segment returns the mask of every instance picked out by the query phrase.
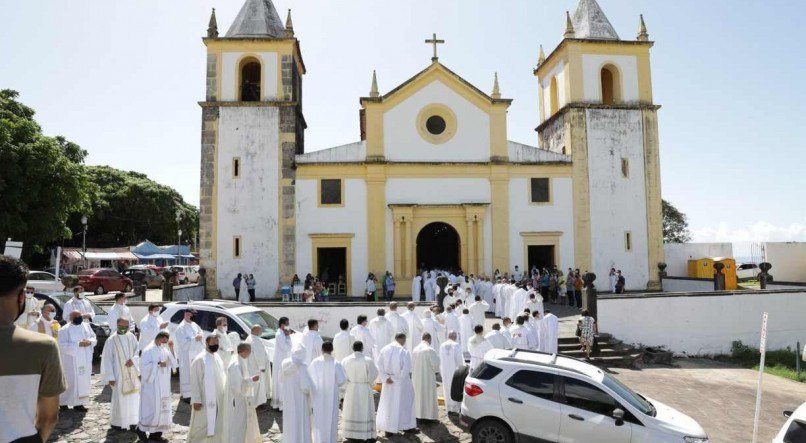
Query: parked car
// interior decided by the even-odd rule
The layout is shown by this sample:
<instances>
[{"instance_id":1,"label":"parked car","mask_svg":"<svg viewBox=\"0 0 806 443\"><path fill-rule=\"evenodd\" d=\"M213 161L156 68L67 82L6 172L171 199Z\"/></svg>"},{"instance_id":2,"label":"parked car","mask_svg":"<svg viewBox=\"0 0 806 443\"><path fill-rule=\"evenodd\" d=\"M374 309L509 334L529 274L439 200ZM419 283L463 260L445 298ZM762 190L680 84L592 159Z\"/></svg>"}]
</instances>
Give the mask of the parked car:
<instances>
[{"instance_id":1,"label":"parked car","mask_svg":"<svg viewBox=\"0 0 806 443\"><path fill-rule=\"evenodd\" d=\"M175 272L176 282L179 284L198 283L199 278L198 267L194 266L175 265L170 267L171 271Z\"/></svg>"},{"instance_id":2,"label":"parked car","mask_svg":"<svg viewBox=\"0 0 806 443\"><path fill-rule=\"evenodd\" d=\"M93 268L78 272L79 283L87 291L93 292L98 295L105 294L111 291L131 292L133 287L132 280L122 275L116 270L109 268Z\"/></svg>"},{"instance_id":3,"label":"parked car","mask_svg":"<svg viewBox=\"0 0 806 443\"><path fill-rule=\"evenodd\" d=\"M167 303L163 306L160 315L170 322L168 329L172 334L183 320L185 311L192 308L196 313L194 320L204 332L206 337L216 329L215 322L217 318L223 316L228 318L228 332L234 332L243 340L247 338L253 325L258 324L264 329L261 337L270 358L273 358L275 335L279 327L278 320L261 309L253 306L230 301L194 301L190 302L175 302Z\"/></svg>"},{"instance_id":4,"label":"parked car","mask_svg":"<svg viewBox=\"0 0 806 443\"><path fill-rule=\"evenodd\" d=\"M665 443L709 443L708 435L695 420L664 404L636 393L616 379L600 369L581 360L534 351L496 349L488 352L483 361L465 380L463 391L450 395L456 401L461 401L461 423L471 431L474 442L498 442L507 443L524 441L621 443L642 442Z\"/></svg>"},{"instance_id":5,"label":"parked car","mask_svg":"<svg viewBox=\"0 0 806 443\"><path fill-rule=\"evenodd\" d=\"M97 338L97 343L93 351L94 357L100 357L105 342L110 335L110 329L108 325L108 316L107 312L91 300L87 299L91 304L94 314L90 325ZM63 305L71 298L73 294L68 292L46 293L35 292L34 297L40 301L40 307L47 303L53 304L56 309L56 314L54 318L64 327L66 321L63 317Z\"/></svg>"},{"instance_id":6,"label":"parked car","mask_svg":"<svg viewBox=\"0 0 806 443\"><path fill-rule=\"evenodd\" d=\"M744 263L737 266L736 274L738 281L757 280L761 280L761 271L756 263ZM769 282L773 281L773 276L769 273L766 280Z\"/></svg>"},{"instance_id":7,"label":"parked car","mask_svg":"<svg viewBox=\"0 0 806 443\"><path fill-rule=\"evenodd\" d=\"M59 273L58 273L60 278L70 274L66 270L62 269L59 269ZM50 267L43 270L45 272L47 272L55 275L56 271L54 267Z\"/></svg>"},{"instance_id":8,"label":"parked car","mask_svg":"<svg viewBox=\"0 0 806 443\"><path fill-rule=\"evenodd\" d=\"M61 281L56 279L55 275L51 273L43 271L28 271L28 286L32 287L39 292L51 292L62 291L64 290L64 286Z\"/></svg>"},{"instance_id":9,"label":"parked car","mask_svg":"<svg viewBox=\"0 0 806 443\"><path fill-rule=\"evenodd\" d=\"M784 411L783 415L789 418L773 440L772 443L799 443L806 442L806 402L793 411Z\"/></svg>"},{"instance_id":10,"label":"parked car","mask_svg":"<svg viewBox=\"0 0 806 443\"><path fill-rule=\"evenodd\" d=\"M142 272L145 276L145 283L147 288L161 288L164 281L164 277L153 269L149 268L133 268L131 267L121 272L122 275L130 279L134 280L133 275L136 272Z\"/></svg>"}]
</instances>

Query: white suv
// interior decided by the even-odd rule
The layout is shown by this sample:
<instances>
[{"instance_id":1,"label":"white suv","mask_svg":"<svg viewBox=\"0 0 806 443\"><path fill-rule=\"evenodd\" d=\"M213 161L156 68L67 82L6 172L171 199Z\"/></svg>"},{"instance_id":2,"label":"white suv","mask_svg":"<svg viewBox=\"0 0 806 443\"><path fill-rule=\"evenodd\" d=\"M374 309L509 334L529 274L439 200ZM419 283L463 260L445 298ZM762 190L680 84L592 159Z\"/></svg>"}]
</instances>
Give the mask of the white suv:
<instances>
[{"instance_id":1,"label":"white suv","mask_svg":"<svg viewBox=\"0 0 806 443\"><path fill-rule=\"evenodd\" d=\"M170 270L176 272L176 280L178 284L198 283L199 277L198 268L194 266L175 265L170 267Z\"/></svg>"},{"instance_id":2,"label":"white suv","mask_svg":"<svg viewBox=\"0 0 806 443\"><path fill-rule=\"evenodd\" d=\"M704 429L694 420L670 407L640 395L598 368L577 359L532 351L494 349L485 354L483 363L466 378L461 407L461 421L472 433L473 442L521 442L525 441L562 442L632 443L643 442L705 443L709 441Z\"/></svg>"}]
</instances>

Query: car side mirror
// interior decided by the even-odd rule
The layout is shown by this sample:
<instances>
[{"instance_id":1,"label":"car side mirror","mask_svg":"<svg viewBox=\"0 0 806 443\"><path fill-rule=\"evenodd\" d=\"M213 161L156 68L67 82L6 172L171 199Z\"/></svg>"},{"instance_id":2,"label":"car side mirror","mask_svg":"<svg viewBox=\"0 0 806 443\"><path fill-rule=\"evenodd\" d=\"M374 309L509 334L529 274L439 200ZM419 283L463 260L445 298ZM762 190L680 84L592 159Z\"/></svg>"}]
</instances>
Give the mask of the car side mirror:
<instances>
[{"instance_id":1,"label":"car side mirror","mask_svg":"<svg viewBox=\"0 0 806 443\"><path fill-rule=\"evenodd\" d=\"M789 418L793 413L793 411L792 411L787 410L783 411L783 416Z\"/></svg>"},{"instance_id":2,"label":"car side mirror","mask_svg":"<svg viewBox=\"0 0 806 443\"><path fill-rule=\"evenodd\" d=\"M622 426L624 423L624 418L625 414L624 410L620 409L621 408L617 408L613 411L612 416L615 420L616 427L617 426Z\"/></svg>"}]
</instances>

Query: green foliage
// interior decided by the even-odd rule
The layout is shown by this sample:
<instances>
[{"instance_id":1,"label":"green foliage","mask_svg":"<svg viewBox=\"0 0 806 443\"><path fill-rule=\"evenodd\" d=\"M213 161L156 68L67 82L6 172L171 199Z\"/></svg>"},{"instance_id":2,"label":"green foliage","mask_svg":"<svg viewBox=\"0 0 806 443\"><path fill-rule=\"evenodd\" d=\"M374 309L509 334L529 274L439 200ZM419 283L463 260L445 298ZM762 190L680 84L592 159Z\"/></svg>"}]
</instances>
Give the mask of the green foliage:
<instances>
[{"instance_id":1,"label":"green foliage","mask_svg":"<svg viewBox=\"0 0 806 443\"><path fill-rule=\"evenodd\" d=\"M689 230L687 216L666 200L662 200L662 218L664 243L683 243L687 242L691 239Z\"/></svg>"},{"instance_id":2,"label":"green foliage","mask_svg":"<svg viewBox=\"0 0 806 443\"><path fill-rule=\"evenodd\" d=\"M788 347L786 349L772 350L766 351L765 364L765 372L799 381L795 372L796 366L796 362L800 357L796 351ZM731 362L747 368L752 368L757 370L760 360L760 350L744 344L740 341L733 341L731 347L731 353L728 359ZM801 380L806 380L806 374L801 374Z\"/></svg>"}]
</instances>

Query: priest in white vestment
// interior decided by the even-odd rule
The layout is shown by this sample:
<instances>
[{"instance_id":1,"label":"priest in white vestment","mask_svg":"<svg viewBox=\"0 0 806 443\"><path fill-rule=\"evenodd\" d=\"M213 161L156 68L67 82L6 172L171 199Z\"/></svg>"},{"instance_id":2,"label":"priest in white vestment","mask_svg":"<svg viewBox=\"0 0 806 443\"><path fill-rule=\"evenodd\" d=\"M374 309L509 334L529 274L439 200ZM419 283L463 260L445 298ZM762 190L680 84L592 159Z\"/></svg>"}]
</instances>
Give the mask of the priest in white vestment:
<instances>
[{"instance_id":1,"label":"priest in white vestment","mask_svg":"<svg viewBox=\"0 0 806 443\"><path fill-rule=\"evenodd\" d=\"M271 397L271 376L270 363L267 350L261 337L263 330L259 323L252 326L250 335L243 341L251 347L248 359L249 371L252 376L260 376L253 393L253 397L250 403L256 407L260 407L266 404Z\"/></svg>"},{"instance_id":2,"label":"priest in white vestment","mask_svg":"<svg viewBox=\"0 0 806 443\"><path fill-rule=\"evenodd\" d=\"M219 348L219 333L214 333L205 338L206 349L195 357L191 364L191 401L192 407L187 440L190 443L202 442L207 443L227 443L229 437L228 428L230 421L229 415L232 405L227 386L227 374L220 357L217 352Z\"/></svg>"},{"instance_id":3,"label":"priest in white vestment","mask_svg":"<svg viewBox=\"0 0 806 443\"><path fill-rule=\"evenodd\" d=\"M450 395L453 377L456 370L465 365L465 361L461 351L460 345L457 341L457 335L456 331L449 331L447 340L440 346L440 371L442 382L443 395L446 408L448 413L459 413L460 409L461 403L452 400Z\"/></svg>"},{"instance_id":4,"label":"priest in white vestment","mask_svg":"<svg viewBox=\"0 0 806 443\"><path fill-rule=\"evenodd\" d=\"M281 386L282 376L282 362L291 355L291 351L292 343L291 336L293 332L289 327L289 319L286 317L282 317L278 320L279 328L276 333L275 340L275 346L272 358L272 394L271 407L275 409L282 410L282 390Z\"/></svg>"},{"instance_id":5,"label":"priest in white vestment","mask_svg":"<svg viewBox=\"0 0 806 443\"><path fill-rule=\"evenodd\" d=\"M422 328L422 333L428 333L432 338L432 343L436 349L440 346L444 335L444 327L433 317L433 313L429 310L423 311Z\"/></svg>"},{"instance_id":6,"label":"priest in white vestment","mask_svg":"<svg viewBox=\"0 0 806 443\"><path fill-rule=\"evenodd\" d=\"M374 361L363 353L364 344L359 340L353 343L353 353L341 361L347 380L345 386L344 399L342 407L342 438L364 441L375 439L376 435L374 394L373 388L378 375Z\"/></svg>"},{"instance_id":7,"label":"priest in white vestment","mask_svg":"<svg viewBox=\"0 0 806 443\"><path fill-rule=\"evenodd\" d=\"M501 326L499 323L495 323L492 327L492 330L483 337L496 349L512 349L512 344L509 338L501 332Z\"/></svg>"},{"instance_id":8,"label":"priest in white vestment","mask_svg":"<svg viewBox=\"0 0 806 443\"><path fill-rule=\"evenodd\" d=\"M421 343L416 347L412 353L412 381L414 389L415 411L415 418L423 420L438 420L437 386L436 375L440 369L440 358L438 353L435 349L431 347L431 338L430 334L423 334Z\"/></svg>"},{"instance_id":9,"label":"priest in white vestment","mask_svg":"<svg viewBox=\"0 0 806 443\"><path fill-rule=\"evenodd\" d=\"M36 321L38 314L39 301L34 296L35 290L33 287L27 286L25 289L25 302L23 311L13 323L18 326L25 329L29 329L32 322Z\"/></svg>"},{"instance_id":10,"label":"priest in white vestment","mask_svg":"<svg viewBox=\"0 0 806 443\"><path fill-rule=\"evenodd\" d=\"M506 313L504 309L504 304L502 299L501 301L501 291L504 285L500 279L492 286L491 291L493 300L494 310L494 315L499 318L505 317Z\"/></svg>"},{"instance_id":11,"label":"priest in white vestment","mask_svg":"<svg viewBox=\"0 0 806 443\"><path fill-rule=\"evenodd\" d=\"M473 335L473 321L468 309L463 309L462 314L458 317L459 329L459 334L460 342L462 349L463 353L469 353L468 344L470 339Z\"/></svg>"},{"instance_id":12,"label":"priest in white vestment","mask_svg":"<svg viewBox=\"0 0 806 443\"><path fill-rule=\"evenodd\" d=\"M522 316L518 316L516 319L516 325L510 329L510 334L512 338L512 343L514 348L526 350L530 350L529 343L530 341L528 336L529 332L525 326L526 319Z\"/></svg>"},{"instance_id":13,"label":"priest in white vestment","mask_svg":"<svg viewBox=\"0 0 806 443\"><path fill-rule=\"evenodd\" d=\"M401 316L406 323L409 333L407 336L411 336L412 340L407 340L407 347L410 352L419 344L420 338L424 332L422 322L419 316L415 313L416 304L412 302L408 302L406 311Z\"/></svg>"},{"instance_id":14,"label":"priest in white vestment","mask_svg":"<svg viewBox=\"0 0 806 443\"><path fill-rule=\"evenodd\" d=\"M418 302L420 301L422 285L422 278L420 275L416 275L412 280L411 293L412 291L412 302Z\"/></svg>"},{"instance_id":15,"label":"priest in white vestment","mask_svg":"<svg viewBox=\"0 0 806 443\"><path fill-rule=\"evenodd\" d=\"M125 318L129 323L130 330L134 332L135 326L135 322L126 303L127 296L123 293L117 293L114 297L115 302L111 309L108 312L108 324L111 328L116 325L119 318Z\"/></svg>"},{"instance_id":16,"label":"priest in white vestment","mask_svg":"<svg viewBox=\"0 0 806 443\"><path fill-rule=\"evenodd\" d=\"M406 334L407 337L410 336L410 332L408 330L408 325L406 321L400 314L397 310L398 306L397 302L392 301L389 305L389 312L385 316L392 326L393 335L400 334Z\"/></svg>"},{"instance_id":17,"label":"priest in white vestment","mask_svg":"<svg viewBox=\"0 0 806 443\"><path fill-rule=\"evenodd\" d=\"M56 309L52 304L48 303L41 308L41 314L29 327L30 330L44 334L57 339L58 337L58 332L61 328L61 326L57 320L55 320Z\"/></svg>"},{"instance_id":18,"label":"priest in white vestment","mask_svg":"<svg viewBox=\"0 0 806 443\"><path fill-rule=\"evenodd\" d=\"M60 395L60 407L72 407L80 411L87 411L86 407L89 403L89 398L91 383L93 349L97 343L97 339L88 322L83 321L82 314L78 311L71 312L69 323L59 331L58 340L64 375L67 386L67 390Z\"/></svg>"},{"instance_id":19,"label":"priest in white vestment","mask_svg":"<svg viewBox=\"0 0 806 443\"><path fill-rule=\"evenodd\" d=\"M322 355L313 360L307 369L314 387L312 392L313 414L313 443L336 443L338 434L338 422L340 387L347 382L346 375L340 361L336 360L332 354L334 348L332 342L324 342L321 347Z\"/></svg>"},{"instance_id":20,"label":"priest in white vestment","mask_svg":"<svg viewBox=\"0 0 806 443\"><path fill-rule=\"evenodd\" d=\"M259 390L260 380L265 374L252 374L249 363L253 348L252 344L244 342L237 345L236 354L231 360L227 373L229 419L228 428L228 442L251 443L260 443L262 438L258 424L256 409L258 405L254 403L255 391ZM261 342L256 342L255 347L263 346Z\"/></svg>"},{"instance_id":21,"label":"priest in white vestment","mask_svg":"<svg viewBox=\"0 0 806 443\"><path fill-rule=\"evenodd\" d=\"M436 280L434 272L428 273L428 277L424 279L424 289L426 301L430 302L434 301L438 289L436 286Z\"/></svg>"},{"instance_id":22,"label":"priest in white vestment","mask_svg":"<svg viewBox=\"0 0 806 443\"><path fill-rule=\"evenodd\" d=\"M485 301L484 301L480 295L476 295L474 301L469 305L467 309L468 309L472 318L474 326L479 325L484 325L486 317L486 313L489 308L489 304Z\"/></svg>"},{"instance_id":23,"label":"priest in white vestment","mask_svg":"<svg viewBox=\"0 0 806 443\"><path fill-rule=\"evenodd\" d=\"M372 335L374 344L374 349L373 353L376 359L376 364L381 350L388 344L393 341L394 336L393 327L385 316L385 309L379 308L377 311L377 317L372 319L369 323L368 328Z\"/></svg>"},{"instance_id":24,"label":"priest in white vestment","mask_svg":"<svg viewBox=\"0 0 806 443\"><path fill-rule=\"evenodd\" d=\"M375 346L373 335L368 327L367 315L359 315L357 318L357 324L351 329L350 333L353 337L355 341L362 341L363 355L370 358L375 362L376 358L374 350Z\"/></svg>"},{"instance_id":25,"label":"priest in white vestment","mask_svg":"<svg viewBox=\"0 0 806 443\"><path fill-rule=\"evenodd\" d=\"M151 304L148 308L148 314L142 318L139 324L140 331L139 344L141 350L152 343L158 332L167 330L169 323L163 319L159 314L160 309L159 305Z\"/></svg>"},{"instance_id":26,"label":"priest in white vestment","mask_svg":"<svg viewBox=\"0 0 806 443\"><path fill-rule=\"evenodd\" d=\"M488 351L493 349L493 346L484 337L483 333L484 329L482 325L476 325L474 328L474 334L469 341L468 346L470 357L469 371L472 373L483 361L484 356Z\"/></svg>"},{"instance_id":27,"label":"priest in white vestment","mask_svg":"<svg viewBox=\"0 0 806 443\"><path fill-rule=\"evenodd\" d=\"M456 331L459 336L457 340L461 345L461 333L460 329L459 318L456 313L452 307L448 307L443 314L444 314L444 331Z\"/></svg>"},{"instance_id":28,"label":"priest in white vestment","mask_svg":"<svg viewBox=\"0 0 806 443\"><path fill-rule=\"evenodd\" d=\"M546 313L539 325L540 351L556 354L558 353L558 319L550 310L546 310Z\"/></svg>"},{"instance_id":29,"label":"priest in white vestment","mask_svg":"<svg viewBox=\"0 0 806 443\"><path fill-rule=\"evenodd\" d=\"M203 340L204 335L200 327L192 320L195 312L187 309L184 313L184 319L174 332L174 340L178 349L177 357L179 365L180 393L181 398L186 399L190 397L191 393L191 382L190 378L191 370L191 364L195 358L197 356L204 351L205 347Z\"/></svg>"},{"instance_id":30,"label":"priest in white vestment","mask_svg":"<svg viewBox=\"0 0 806 443\"><path fill-rule=\"evenodd\" d=\"M113 332L106 341L102 352L101 367L101 382L111 387L111 411L110 424L112 429L127 430L137 425L139 420L140 384L139 361L139 347L137 339L130 330L130 323L128 319L121 317L116 320L117 330Z\"/></svg>"},{"instance_id":31,"label":"priest in white vestment","mask_svg":"<svg viewBox=\"0 0 806 443\"><path fill-rule=\"evenodd\" d=\"M229 364L236 354L236 348L240 341L240 338L237 333L228 331L228 317L221 316L216 319L216 329L215 333L219 335L219 345L218 354L221 358L225 369L229 367Z\"/></svg>"},{"instance_id":32,"label":"priest in white vestment","mask_svg":"<svg viewBox=\"0 0 806 443\"><path fill-rule=\"evenodd\" d=\"M94 309L90 303L83 294L84 289L80 286L73 287L73 297L63 304L62 319L71 319L71 313L75 311L79 312L82 317L85 321L91 321L94 316Z\"/></svg>"},{"instance_id":33,"label":"priest in white vestment","mask_svg":"<svg viewBox=\"0 0 806 443\"><path fill-rule=\"evenodd\" d=\"M527 330L528 348L534 350L540 350L539 323L540 325L539 313L534 313L539 317L534 317L526 310L523 315L525 319L524 326Z\"/></svg>"},{"instance_id":34,"label":"priest in white vestment","mask_svg":"<svg viewBox=\"0 0 806 443\"><path fill-rule=\"evenodd\" d=\"M333 338L333 357L338 361L340 361L352 353L352 344L356 339L349 333L349 321L343 318L340 322L340 330Z\"/></svg>"},{"instance_id":35,"label":"priest in white vestment","mask_svg":"<svg viewBox=\"0 0 806 443\"><path fill-rule=\"evenodd\" d=\"M544 306L542 296L536 293L534 289L528 293L529 297L528 301L524 304L524 308L529 309L531 313L539 312L541 317L544 316Z\"/></svg>"},{"instance_id":36,"label":"priest in white vestment","mask_svg":"<svg viewBox=\"0 0 806 443\"><path fill-rule=\"evenodd\" d=\"M412 366L410 354L405 347L406 336L402 334L398 334L393 342L384 346L378 359L378 367L379 377L383 385L380 397L376 421L378 430L385 431L388 437L402 431L408 433L418 433L414 411L414 390L411 378L411 372Z\"/></svg>"},{"instance_id":37,"label":"priest in white vestment","mask_svg":"<svg viewBox=\"0 0 806 443\"><path fill-rule=\"evenodd\" d=\"M171 430L173 422L172 400L171 393L171 369L178 367L178 363L173 354L173 343L169 341L169 333L165 331L159 331L151 343L147 345L142 351L140 359L141 379L141 391L139 421L137 432L142 441L169 441L161 435Z\"/></svg>"},{"instance_id":38,"label":"priest in white vestment","mask_svg":"<svg viewBox=\"0 0 806 443\"><path fill-rule=\"evenodd\" d=\"M311 399L314 389L313 381L311 380L305 360L307 353L303 343L296 342L293 346L289 357L282 362L282 378L281 391L283 411L282 442L287 443L312 443L312 427Z\"/></svg>"},{"instance_id":39,"label":"priest in white vestment","mask_svg":"<svg viewBox=\"0 0 806 443\"><path fill-rule=\"evenodd\" d=\"M307 323L307 327L298 338L299 342L303 345L306 351L305 361L306 365L310 365L313 360L321 355L321 347L324 341L318 331L319 327L319 322L315 319L309 319Z\"/></svg>"},{"instance_id":40,"label":"priest in white vestment","mask_svg":"<svg viewBox=\"0 0 806 443\"><path fill-rule=\"evenodd\" d=\"M517 288L514 292L511 298L510 317L514 317L521 314L523 310L525 304L528 298L528 292L518 282Z\"/></svg>"}]
</instances>

